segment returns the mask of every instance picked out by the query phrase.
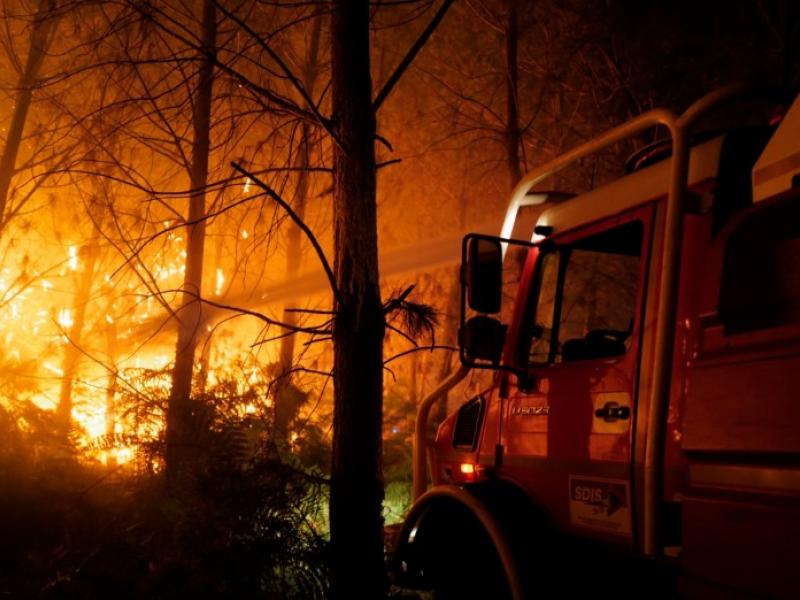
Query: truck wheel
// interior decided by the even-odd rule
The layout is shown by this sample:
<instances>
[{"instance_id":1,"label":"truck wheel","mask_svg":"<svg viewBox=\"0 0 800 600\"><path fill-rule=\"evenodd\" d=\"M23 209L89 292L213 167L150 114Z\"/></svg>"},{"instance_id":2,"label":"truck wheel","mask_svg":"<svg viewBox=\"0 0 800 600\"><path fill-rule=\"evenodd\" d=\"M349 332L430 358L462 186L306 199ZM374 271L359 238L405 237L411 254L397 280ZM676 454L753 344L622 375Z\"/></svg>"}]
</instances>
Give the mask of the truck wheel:
<instances>
[{"instance_id":1,"label":"truck wheel","mask_svg":"<svg viewBox=\"0 0 800 600\"><path fill-rule=\"evenodd\" d=\"M423 516L424 524L410 537L395 566L399 583L430 593L435 600L511 600L512 596L501 561L490 537L481 523L464 506L453 504L432 507Z\"/></svg>"}]
</instances>

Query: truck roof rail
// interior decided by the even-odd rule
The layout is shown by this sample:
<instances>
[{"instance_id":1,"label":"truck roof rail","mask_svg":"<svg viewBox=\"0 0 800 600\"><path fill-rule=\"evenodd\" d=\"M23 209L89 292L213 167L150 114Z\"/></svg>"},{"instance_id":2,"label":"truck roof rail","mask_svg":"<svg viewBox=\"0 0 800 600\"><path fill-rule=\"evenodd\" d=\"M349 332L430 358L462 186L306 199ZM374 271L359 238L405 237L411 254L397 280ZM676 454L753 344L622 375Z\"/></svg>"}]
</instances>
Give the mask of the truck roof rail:
<instances>
[{"instance_id":1,"label":"truck roof rail","mask_svg":"<svg viewBox=\"0 0 800 600\"><path fill-rule=\"evenodd\" d=\"M499 237L511 240L514 236L514 231L520 216L520 209L531 206L539 206L547 204L562 202L573 198L577 194L559 191L542 191L534 192L530 191L517 200L509 203L504 218ZM532 229L528 234L525 241L529 241L534 232ZM505 255L506 243L503 246L503 255Z\"/></svg>"}]
</instances>

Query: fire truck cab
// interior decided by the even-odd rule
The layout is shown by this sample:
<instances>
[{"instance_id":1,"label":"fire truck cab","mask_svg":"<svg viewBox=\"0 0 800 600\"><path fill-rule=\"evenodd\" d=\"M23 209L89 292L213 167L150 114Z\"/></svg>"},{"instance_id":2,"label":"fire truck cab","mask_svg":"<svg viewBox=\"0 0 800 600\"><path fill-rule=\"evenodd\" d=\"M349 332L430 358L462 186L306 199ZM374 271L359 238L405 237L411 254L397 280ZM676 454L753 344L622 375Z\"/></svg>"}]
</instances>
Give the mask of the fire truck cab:
<instances>
[{"instance_id":1,"label":"fire truck cab","mask_svg":"<svg viewBox=\"0 0 800 600\"><path fill-rule=\"evenodd\" d=\"M401 585L433 589L436 597L555 597L604 585L626 597L785 598L800 596L800 294L800 99L777 122L697 136L692 131L699 117L754 93L748 86L732 86L706 96L679 116L663 109L649 112L527 174L513 193L500 237L472 234L463 240L461 368L420 404L415 439L415 502L399 534L393 557L393 573ZM544 178L576 160L655 125L665 126L672 141L641 155L632 172L591 192L550 204L545 195L529 193ZM458 408L439 427L429 460L432 487L427 493L428 412L449 388L477 368L494 370L493 385ZM520 206L545 201L531 237L510 240Z\"/></svg>"}]
</instances>

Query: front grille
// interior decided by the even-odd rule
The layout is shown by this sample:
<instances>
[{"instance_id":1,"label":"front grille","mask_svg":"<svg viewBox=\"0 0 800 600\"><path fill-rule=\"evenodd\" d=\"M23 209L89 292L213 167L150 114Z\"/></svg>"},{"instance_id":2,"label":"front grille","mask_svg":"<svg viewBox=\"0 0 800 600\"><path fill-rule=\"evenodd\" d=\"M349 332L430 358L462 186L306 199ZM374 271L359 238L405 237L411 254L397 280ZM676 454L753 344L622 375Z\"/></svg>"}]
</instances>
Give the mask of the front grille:
<instances>
[{"instance_id":1,"label":"front grille","mask_svg":"<svg viewBox=\"0 0 800 600\"><path fill-rule=\"evenodd\" d=\"M459 408L454 429L453 440L453 444L454 448L473 450L476 448L480 423L482 417L485 402L483 397L480 395L467 402Z\"/></svg>"}]
</instances>

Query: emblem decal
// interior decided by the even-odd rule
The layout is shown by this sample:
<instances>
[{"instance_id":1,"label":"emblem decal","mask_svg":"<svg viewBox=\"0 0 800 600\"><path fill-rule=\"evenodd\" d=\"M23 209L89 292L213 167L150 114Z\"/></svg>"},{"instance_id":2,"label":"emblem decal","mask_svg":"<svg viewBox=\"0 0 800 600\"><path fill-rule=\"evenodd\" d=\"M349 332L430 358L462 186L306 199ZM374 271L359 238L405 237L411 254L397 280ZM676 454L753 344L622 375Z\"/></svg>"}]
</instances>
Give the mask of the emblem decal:
<instances>
[{"instance_id":1,"label":"emblem decal","mask_svg":"<svg viewBox=\"0 0 800 600\"><path fill-rule=\"evenodd\" d=\"M549 406L526 406L522 407L516 406L511 409L511 416L549 416Z\"/></svg>"},{"instance_id":2,"label":"emblem decal","mask_svg":"<svg viewBox=\"0 0 800 600\"><path fill-rule=\"evenodd\" d=\"M569 495L571 525L618 535L631 536L631 516L629 486L628 481L599 478L590 478L569 476Z\"/></svg>"}]
</instances>

